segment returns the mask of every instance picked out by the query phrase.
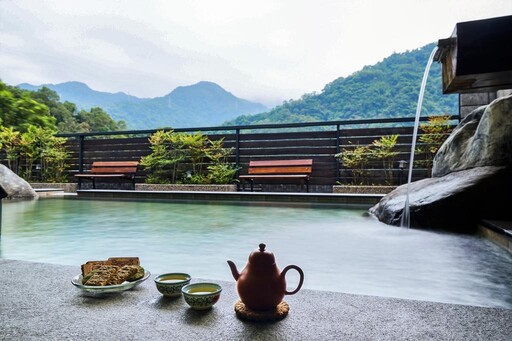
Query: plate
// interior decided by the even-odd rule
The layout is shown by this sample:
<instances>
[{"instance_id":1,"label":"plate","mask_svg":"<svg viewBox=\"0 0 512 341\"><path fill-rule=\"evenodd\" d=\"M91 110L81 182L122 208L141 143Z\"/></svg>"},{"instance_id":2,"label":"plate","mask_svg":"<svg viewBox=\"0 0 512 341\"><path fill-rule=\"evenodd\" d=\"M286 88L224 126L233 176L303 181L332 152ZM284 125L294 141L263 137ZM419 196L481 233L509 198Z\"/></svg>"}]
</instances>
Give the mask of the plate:
<instances>
[{"instance_id":1,"label":"plate","mask_svg":"<svg viewBox=\"0 0 512 341\"><path fill-rule=\"evenodd\" d=\"M117 285L103 286L91 286L83 285L82 282L83 276L80 274L74 277L71 281L73 285L88 294L97 295L105 294L110 293L115 293L124 291L129 290L137 286L150 277L150 272L145 270L144 276L142 278L135 281L131 282L126 281L121 284Z\"/></svg>"}]
</instances>

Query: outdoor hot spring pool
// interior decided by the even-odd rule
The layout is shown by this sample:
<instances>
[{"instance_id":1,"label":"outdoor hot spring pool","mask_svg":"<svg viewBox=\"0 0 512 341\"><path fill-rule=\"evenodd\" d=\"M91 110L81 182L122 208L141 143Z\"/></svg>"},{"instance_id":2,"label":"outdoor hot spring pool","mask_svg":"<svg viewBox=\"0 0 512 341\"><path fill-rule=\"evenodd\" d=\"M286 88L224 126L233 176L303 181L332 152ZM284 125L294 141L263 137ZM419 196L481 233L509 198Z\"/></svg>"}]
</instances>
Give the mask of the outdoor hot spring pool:
<instances>
[{"instance_id":1,"label":"outdoor hot spring pool","mask_svg":"<svg viewBox=\"0 0 512 341\"><path fill-rule=\"evenodd\" d=\"M366 215L364 210L332 208L314 208L253 205L238 205L203 203L127 202L63 199L58 198L29 201L4 201L0 245L0 258L73 265L79 274L81 264L88 260L104 259L114 256L139 256L142 265L154 274L165 272L186 272L197 278L233 281L226 259L233 260L240 270L245 266L249 253L263 242L275 254L278 266L282 269L289 264L296 264L305 271L304 287L312 289L494 307L512 308L512 256L489 241L480 237L400 228L385 225ZM286 278L290 287L295 287L296 281L295 272L290 271Z\"/></svg>"}]
</instances>

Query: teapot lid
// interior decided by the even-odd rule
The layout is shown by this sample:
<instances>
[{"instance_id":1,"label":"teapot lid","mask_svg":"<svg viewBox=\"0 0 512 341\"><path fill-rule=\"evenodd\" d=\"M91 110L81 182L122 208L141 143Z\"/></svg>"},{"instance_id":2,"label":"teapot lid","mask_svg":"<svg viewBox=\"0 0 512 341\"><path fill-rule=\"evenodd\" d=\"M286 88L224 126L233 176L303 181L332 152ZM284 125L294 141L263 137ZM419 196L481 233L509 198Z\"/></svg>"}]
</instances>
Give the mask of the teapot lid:
<instances>
[{"instance_id":1,"label":"teapot lid","mask_svg":"<svg viewBox=\"0 0 512 341\"><path fill-rule=\"evenodd\" d=\"M258 265L274 265L275 263L275 258L272 252L266 251L265 250L266 245L262 243L260 244L259 245L259 249L254 250L250 255L249 257L249 261L251 264Z\"/></svg>"}]
</instances>

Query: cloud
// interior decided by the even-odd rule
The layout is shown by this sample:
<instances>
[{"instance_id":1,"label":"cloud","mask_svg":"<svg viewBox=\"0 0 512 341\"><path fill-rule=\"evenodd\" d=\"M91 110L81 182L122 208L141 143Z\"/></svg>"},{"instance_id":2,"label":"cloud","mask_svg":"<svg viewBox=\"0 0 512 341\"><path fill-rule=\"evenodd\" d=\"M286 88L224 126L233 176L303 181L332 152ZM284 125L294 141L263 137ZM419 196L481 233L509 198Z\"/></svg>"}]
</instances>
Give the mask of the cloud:
<instances>
[{"instance_id":1,"label":"cloud","mask_svg":"<svg viewBox=\"0 0 512 341\"><path fill-rule=\"evenodd\" d=\"M141 97L162 96L178 86L205 80L216 82L237 96L273 104L314 91L320 91L324 85L341 76L346 76L393 53L417 48L448 36L457 22L512 14L512 1L492 0L477 3L457 0L400 0L378 1L313 0L207 1L164 1L150 0L102 1L98 0L76 1L57 0L53 1L22 0L18 1L0 1L0 77L7 83L55 83L72 80L84 81L96 90L115 92L122 91Z\"/></svg>"}]
</instances>

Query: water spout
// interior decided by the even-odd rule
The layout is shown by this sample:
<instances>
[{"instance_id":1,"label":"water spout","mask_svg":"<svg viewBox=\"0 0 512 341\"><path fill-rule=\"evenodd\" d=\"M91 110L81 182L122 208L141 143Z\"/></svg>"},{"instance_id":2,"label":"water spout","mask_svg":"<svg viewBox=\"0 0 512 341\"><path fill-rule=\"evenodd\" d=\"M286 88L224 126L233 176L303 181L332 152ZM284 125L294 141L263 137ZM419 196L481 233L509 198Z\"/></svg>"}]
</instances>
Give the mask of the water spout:
<instances>
[{"instance_id":1,"label":"water spout","mask_svg":"<svg viewBox=\"0 0 512 341\"><path fill-rule=\"evenodd\" d=\"M401 222L401 226L409 228L410 226L410 210L409 203L410 185L412 181L412 175L414 159L414 154L416 146L417 135L419 126L419 122L421 114L423 98L430 69L433 59L438 47L436 46L432 51L427 63L423 76L418 99L415 120L412 139L410 156L409 167L406 189L406 194L404 208L402 213Z\"/></svg>"}]
</instances>

